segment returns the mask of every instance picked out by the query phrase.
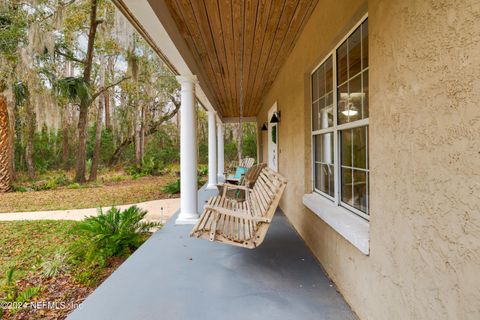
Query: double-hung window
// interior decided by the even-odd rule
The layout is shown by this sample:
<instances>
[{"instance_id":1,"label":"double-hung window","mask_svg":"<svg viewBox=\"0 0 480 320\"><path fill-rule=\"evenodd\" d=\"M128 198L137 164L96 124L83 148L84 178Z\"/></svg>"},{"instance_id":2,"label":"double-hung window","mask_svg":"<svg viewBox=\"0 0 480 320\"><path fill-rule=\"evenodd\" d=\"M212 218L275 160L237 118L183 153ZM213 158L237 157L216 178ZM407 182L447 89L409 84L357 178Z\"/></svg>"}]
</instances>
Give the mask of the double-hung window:
<instances>
[{"instance_id":1,"label":"double-hung window","mask_svg":"<svg viewBox=\"0 0 480 320\"><path fill-rule=\"evenodd\" d=\"M368 154L368 116L369 112L368 93L368 20L366 19L359 23L354 29L312 73L312 137L313 153L313 189L336 204L344 207L364 218L369 220L369 177Z\"/></svg>"}]
</instances>

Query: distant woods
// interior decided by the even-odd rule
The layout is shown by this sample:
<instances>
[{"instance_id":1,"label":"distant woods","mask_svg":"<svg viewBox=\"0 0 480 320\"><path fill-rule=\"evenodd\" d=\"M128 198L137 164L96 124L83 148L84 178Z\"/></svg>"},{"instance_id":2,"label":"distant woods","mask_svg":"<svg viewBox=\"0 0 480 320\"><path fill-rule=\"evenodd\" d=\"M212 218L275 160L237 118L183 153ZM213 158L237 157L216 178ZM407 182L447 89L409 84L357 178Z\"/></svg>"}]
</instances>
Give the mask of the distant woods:
<instances>
[{"instance_id":1,"label":"distant woods","mask_svg":"<svg viewBox=\"0 0 480 320\"><path fill-rule=\"evenodd\" d=\"M26 175L33 180L39 172L54 170L74 170L76 182L96 181L99 168L143 167L147 163L156 167L179 161L179 116L180 99L179 86L173 74L148 46L109 0L0 0L0 192L8 191L18 175ZM200 161L206 163L208 132L205 112L199 108L198 132ZM236 145L238 125L226 125L225 160L234 160L238 153ZM256 126L244 124L242 154L256 156Z\"/></svg>"}]
</instances>

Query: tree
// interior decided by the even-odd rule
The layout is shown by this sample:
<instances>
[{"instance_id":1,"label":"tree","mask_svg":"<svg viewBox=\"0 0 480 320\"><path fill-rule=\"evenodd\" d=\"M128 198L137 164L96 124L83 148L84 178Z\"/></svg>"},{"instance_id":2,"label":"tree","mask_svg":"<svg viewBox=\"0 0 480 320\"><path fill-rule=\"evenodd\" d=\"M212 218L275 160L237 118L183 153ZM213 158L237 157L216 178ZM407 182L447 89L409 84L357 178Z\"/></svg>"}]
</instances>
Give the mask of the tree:
<instances>
[{"instance_id":1,"label":"tree","mask_svg":"<svg viewBox=\"0 0 480 320\"><path fill-rule=\"evenodd\" d=\"M15 100L16 107L24 106L25 110L26 118L26 138L25 157L29 179L33 179L35 175L35 171L33 161L33 141L35 133L36 121L35 113L33 111L30 99L30 93L26 82L19 81L13 84L13 89Z\"/></svg>"},{"instance_id":2,"label":"tree","mask_svg":"<svg viewBox=\"0 0 480 320\"><path fill-rule=\"evenodd\" d=\"M104 94L100 94L98 101L98 109L96 126L95 137L95 142L93 154L90 174L89 181L97 181L97 174L100 157L100 150L101 138L103 123L103 114L105 106L105 99ZM100 58L100 89L103 90L105 85L105 56L102 54Z\"/></svg>"},{"instance_id":3,"label":"tree","mask_svg":"<svg viewBox=\"0 0 480 320\"><path fill-rule=\"evenodd\" d=\"M10 132L8 114L7 105L7 101L4 94L5 89L5 85L3 81L0 81L0 193L6 192L10 191L11 187L11 181L10 158L11 154L10 150L9 139Z\"/></svg>"}]
</instances>

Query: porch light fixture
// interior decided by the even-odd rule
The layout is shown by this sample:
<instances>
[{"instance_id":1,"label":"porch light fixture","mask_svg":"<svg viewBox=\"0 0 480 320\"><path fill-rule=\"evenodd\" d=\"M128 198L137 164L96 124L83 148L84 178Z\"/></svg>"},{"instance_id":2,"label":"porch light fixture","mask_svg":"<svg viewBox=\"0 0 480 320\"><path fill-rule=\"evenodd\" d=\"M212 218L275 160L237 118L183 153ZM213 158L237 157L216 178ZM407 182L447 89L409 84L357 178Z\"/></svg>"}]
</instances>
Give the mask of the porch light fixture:
<instances>
[{"instance_id":1,"label":"porch light fixture","mask_svg":"<svg viewBox=\"0 0 480 320\"><path fill-rule=\"evenodd\" d=\"M266 122L262 125L261 130L262 131L268 131L267 124Z\"/></svg>"},{"instance_id":2,"label":"porch light fixture","mask_svg":"<svg viewBox=\"0 0 480 320\"><path fill-rule=\"evenodd\" d=\"M270 121L270 123L279 123L280 121L280 111L275 111L277 112L274 112Z\"/></svg>"}]
</instances>

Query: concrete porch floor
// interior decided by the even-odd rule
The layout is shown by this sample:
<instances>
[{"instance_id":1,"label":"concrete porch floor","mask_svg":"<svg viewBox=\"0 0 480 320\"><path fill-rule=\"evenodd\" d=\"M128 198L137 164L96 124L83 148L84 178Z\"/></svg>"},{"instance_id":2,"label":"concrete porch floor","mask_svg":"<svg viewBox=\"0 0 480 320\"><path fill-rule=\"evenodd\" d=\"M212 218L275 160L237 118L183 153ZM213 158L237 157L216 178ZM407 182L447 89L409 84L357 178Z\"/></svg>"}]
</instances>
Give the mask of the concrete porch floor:
<instances>
[{"instance_id":1,"label":"concrete porch floor","mask_svg":"<svg viewBox=\"0 0 480 320\"><path fill-rule=\"evenodd\" d=\"M334 286L328 279L309 250L281 212L277 211L265 241L260 247L254 250L244 249L188 237L192 226L174 226L175 216L166 224L162 230L158 231L85 300L81 307L69 316L69 320L122 319L210 319L343 319L357 319ZM199 192L199 203L203 205L206 199L216 192L202 188Z\"/></svg>"}]
</instances>

